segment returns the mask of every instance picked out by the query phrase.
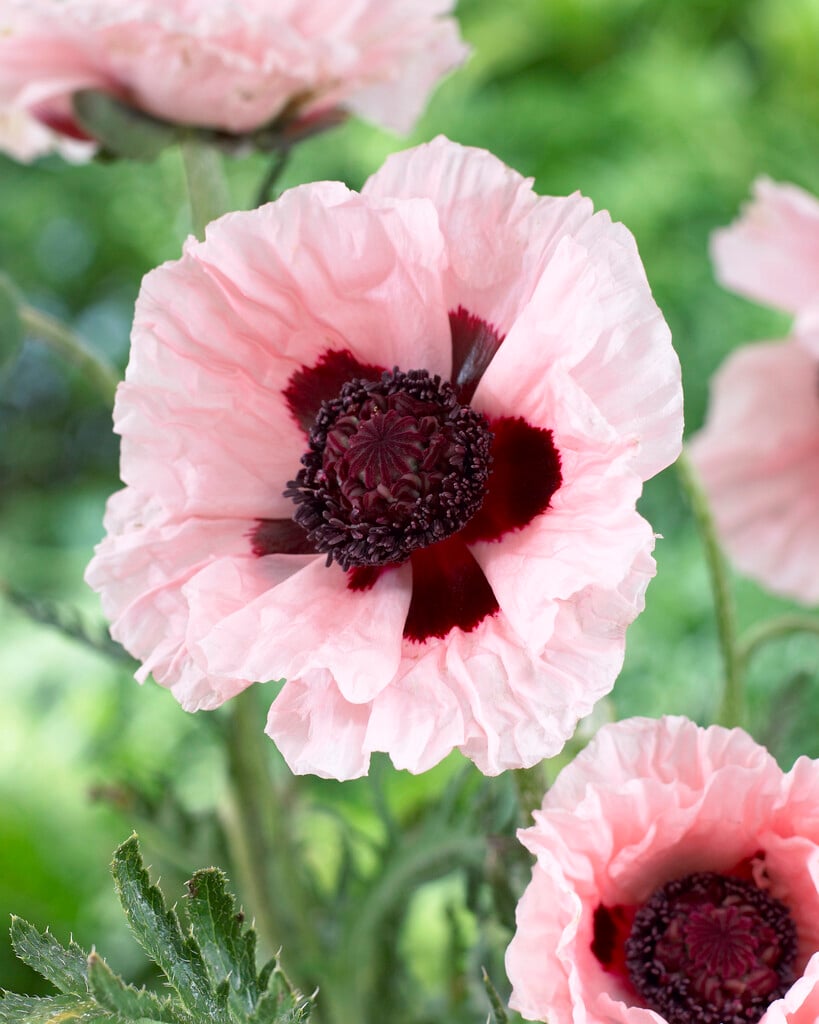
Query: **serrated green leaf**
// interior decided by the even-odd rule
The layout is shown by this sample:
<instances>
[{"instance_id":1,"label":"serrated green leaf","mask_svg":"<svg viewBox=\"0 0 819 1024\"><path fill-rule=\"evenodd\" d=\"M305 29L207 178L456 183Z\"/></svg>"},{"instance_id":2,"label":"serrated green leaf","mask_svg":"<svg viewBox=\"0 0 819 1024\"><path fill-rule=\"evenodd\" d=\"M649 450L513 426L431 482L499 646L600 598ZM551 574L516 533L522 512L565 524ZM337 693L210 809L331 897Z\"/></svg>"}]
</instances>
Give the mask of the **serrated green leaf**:
<instances>
[{"instance_id":1,"label":"serrated green leaf","mask_svg":"<svg viewBox=\"0 0 819 1024\"><path fill-rule=\"evenodd\" d=\"M4 274L0 274L0 369L14 361L22 348L25 332L19 310L20 304L20 296L9 279Z\"/></svg>"},{"instance_id":2,"label":"serrated green leaf","mask_svg":"<svg viewBox=\"0 0 819 1024\"><path fill-rule=\"evenodd\" d=\"M258 1003L255 1011L247 1019L247 1024L308 1024L312 1007L312 1001L303 997L297 1003L287 994L281 991L277 993L269 991L263 994Z\"/></svg>"},{"instance_id":3,"label":"serrated green leaf","mask_svg":"<svg viewBox=\"0 0 819 1024\"><path fill-rule=\"evenodd\" d=\"M111 154L121 157L149 161L155 159L161 151L177 141L177 132L173 127L123 103L109 94L94 90L82 90L74 94L73 100L74 112L81 126Z\"/></svg>"},{"instance_id":4,"label":"serrated green leaf","mask_svg":"<svg viewBox=\"0 0 819 1024\"><path fill-rule=\"evenodd\" d=\"M261 987L266 989L261 996L254 1011L247 1019L247 1024L306 1024L309 1020L313 1004L312 998L306 997L296 988L287 976L276 957L263 968L259 978Z\"/></svg>"},{"instance_id":5,"label":"serrated green leaf","mask_svg":"<svg viewBox=\"0 0 819 1024\"><path fill-rule=\"evenodd\" d=\"M256 971L256 936L253 930L242 931L242 917L236 913L235 898L227 891L225 875L218 868L208 868L196 872L188 884L188 898L187 909L193 936L201 951L214 988L229 981L231 998L246 1014L252 1011L258 999Z\"/></svg>"},{"instance_id":6,"label":"serrated green leaf","mask_svg":"<svg viewBox=\"0 0 819 1024\"><path fill-rule=\"evenodd\" d=\"M488 1024L508 1024L509 1020L507 1012L500 997L491 980L485 968L482 968L482 979L491 1007L491 1013L488 1019Z\"/></svg>"},{"instance_id":7,"label":"serrated green leaf","mask_svg":"<svg viewBox=\"0 0 819 1024\"><path fill-rule=\"evenodd\" d=\"M0 1002L0 1024L114 1024L116 1019L103 1011L88 998L82 999L76 996L66 995L47 997L20 996L13 993L5 993Z\"/></svg>"},{"instance_id":8,"label":"serrated green leaf","mask_svg":"<svg viewBox=\"0 0 819 1024\"><path fill-rule=\"evenodd\" d=\"M21 918L13 916L10 931L12 944L18 957L63 993L86 997L88 993L87 972L87 953L72 941L66 949L48 931L41 933L33 926Z\"/></svg>"},{"instance_id":9,"label":"serrated green leaf","mask_svg":"<svg viewBox=\"0 0 819 1024\"><path fill-rule=\"evenodd\" d=\"M225 1000L217 998L212 988L200 949L194 939L183 935L175 912L166 908L161 892L150 880L142 860L136 835L132 836L115 851L112 869L116 890L130 926L137 940L151 959L159 966L191 1015L204 1021L223 1023Z\"/></svg>"},{"instance_id":10,"label":"serrated green leaf","mask_svg":"<svg viewBox=\"0 0 819 1024\"><path fill-rule=\"evenodd\" d=\"M139 1021L147 1019L163 1024L176 1024L179 1018L174 1012L167 999L162 999L152 992L129 985L113 972L104 960L95 951L88 956L88 976L89 986L92 994L101 1007L130 1021Z\"/></svg>"}]
</instances>

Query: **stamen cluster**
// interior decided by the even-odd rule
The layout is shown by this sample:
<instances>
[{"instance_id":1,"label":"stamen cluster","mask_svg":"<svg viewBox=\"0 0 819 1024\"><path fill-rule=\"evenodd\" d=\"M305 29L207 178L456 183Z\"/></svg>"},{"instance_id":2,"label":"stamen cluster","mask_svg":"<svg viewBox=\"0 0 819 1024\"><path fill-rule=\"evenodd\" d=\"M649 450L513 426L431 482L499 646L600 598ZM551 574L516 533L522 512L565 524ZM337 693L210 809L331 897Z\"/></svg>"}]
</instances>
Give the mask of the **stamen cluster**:
<instances>
[{"instance_id":1,"label":"stamen cluster","mask_svg":"<svg viewBox=\"0 0 819 1024\"><path fill-rule=\"evenodd\" d=\"M460 405L450 384L422 370L396 371L384 373L380 381L354 380L345 384L336 398L323 402L309 436L309 450L301 459L303 467L284 493L298 505L293 519L303 527L316 551L326 553L328 566L334 560L343 568L401 564L417 549L439 542L462 529L482 505L489 473L493 435L485 418L468 406Z\"/></svg>"},{"instance_id":2,"label":"stamen cluster","mask_svg":"<svg viewBox=\"0 0 819 1024\"><path fill-rule=\"evenodd\" d=\"M630 935L625 943L626 963L632 983L649 1007L657 1011L671 1024L756 1024L773 1001L783 996L793 982L793 967L796 955L796 930L786 906L749 881L704 871L673 881L658 889L635 916Z\"/></svg>"}]
</instances>

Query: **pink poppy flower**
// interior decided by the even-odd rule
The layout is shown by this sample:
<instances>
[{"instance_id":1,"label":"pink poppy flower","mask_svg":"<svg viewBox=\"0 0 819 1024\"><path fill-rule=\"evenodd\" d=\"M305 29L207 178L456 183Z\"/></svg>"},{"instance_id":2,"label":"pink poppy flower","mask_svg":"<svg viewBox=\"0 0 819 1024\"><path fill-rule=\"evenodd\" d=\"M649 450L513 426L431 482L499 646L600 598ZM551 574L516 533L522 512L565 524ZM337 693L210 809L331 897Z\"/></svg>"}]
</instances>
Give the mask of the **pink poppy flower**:
<instances>
[{"instance_id":1,"label":"pink poppy flower","mask_svg":"<svg viewBox=\"0 0 819 1024\"><path fill-rule=\"evenodd\" d=\"M536 825L519 833L522 842L537 858L531 881L518 905L516 933L507 953L507 970L513 985L511 1003L526 1019L564 1024L816 1024L819 1005L819 763L802 757L786 775L767 752L740 729L700 728L684 718L630 719L603 728L584 752L562 772L534 816Z\"/></svg>"},{"instance_id":2,"label":"pink poppy flower","mask_svg":"<svg viewBox=\"0 0 819 1024\"><path fill-rule=\"evenodd\" d=\"M611 688L622 663L626 627L639 612L653 567L653 531L634 509L643 481L677 457L681 432L681 378L666 326L653 300L631 235L584 199L537 197L528 182L489 154L439 140L391 157L359 195L332 181L307 185L254 212L231 214L210 225L204 244L189 239L182 258L147 275L137 303L130 364L115 409L126 489L112 498L106 522L108 533L88 571L118 638L187 709L214 707L255 680L288 679L272 706L266 727L294 771L346 778L366 773L372 751L387 751L397 766L423 772L457 747L489 774L533 763L559 750L579 719Z\"/></svg>"},{"instance_id":3,"label":"pink poppy flower","mask_svg":"<svg viewBox=\"0 0 819 1024\"><path fill-rule=\"evenodd\" d=\"M819 302L819 202L799 189L762 180L755 187L756 199L734 226L715 234L713 249L718 278L734 290L799 315L795 336L789 341L751 344L738 349L726 361L711 383L711 399L705 426L690 442L690 452L707 494L721 540L730 559L740 571L775 592L812 605L819 600L819 575L813 570L819 559Z\"/></svg>"},{"instance_id":4,"label":"pink poppy flower","mask_svg":"<svg viewBox=\"0 0 819 1024\"><path fill-rule=\"evenodd\" d=\"M353 112L400 133L409 131L441 76L464 60L467 50L449 13L454 0L357 0L351 4L330 0L246 0L240 6L230 0L141 0L112 4L110 0L0 0L0 104L29 111L51 127L73 135L77 130L70 100L78 90L100 90L160 119L243 134L267 125L286 111L288 119L313 120L337 109Z\"/></svg>"}]
</instances>

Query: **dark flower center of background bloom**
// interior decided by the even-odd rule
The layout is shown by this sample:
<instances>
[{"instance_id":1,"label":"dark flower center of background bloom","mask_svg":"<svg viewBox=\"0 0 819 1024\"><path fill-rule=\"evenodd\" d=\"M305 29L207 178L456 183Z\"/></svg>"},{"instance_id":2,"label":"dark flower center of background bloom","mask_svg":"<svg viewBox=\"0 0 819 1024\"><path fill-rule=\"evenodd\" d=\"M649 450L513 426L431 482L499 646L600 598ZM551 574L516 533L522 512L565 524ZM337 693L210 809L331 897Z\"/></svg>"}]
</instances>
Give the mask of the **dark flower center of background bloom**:
<instances>
[{"instance_id":1,"label":"dark flower center of background bloom","mask_svg":"<svg viewBox=\"0 0 819 1024\"><path fill-rule=\"evenodd\" d=\"M671 882L658 889L636 913L625 946L625 963L629 978L646 1005L663 1016L671 1024L757 1024L771 1002L783 996L792 983L797 942L795 926L786 906L750 881L703 871Z\"/></svg>"},{"instance_id":2,"label":"dark flower center of background bloom","mask_svg":"<svg viewBox=\"0 0 819 1024\"><path fill-rule=\"evenodd\" d=\"M328 566L334 560L343 568L396 565L406 561L414 550L435 544L460 531L483 504L489 472L493 434L485 417L457 401L453 386L424 370L396 371L382 375L380 380L356 379L344 383L337 397L324 401L310 430L308 451L302 458L302 468L284 493L297 505L293 518L305 531L314 550L326 554Z\"/></svg>"}]
</instances>

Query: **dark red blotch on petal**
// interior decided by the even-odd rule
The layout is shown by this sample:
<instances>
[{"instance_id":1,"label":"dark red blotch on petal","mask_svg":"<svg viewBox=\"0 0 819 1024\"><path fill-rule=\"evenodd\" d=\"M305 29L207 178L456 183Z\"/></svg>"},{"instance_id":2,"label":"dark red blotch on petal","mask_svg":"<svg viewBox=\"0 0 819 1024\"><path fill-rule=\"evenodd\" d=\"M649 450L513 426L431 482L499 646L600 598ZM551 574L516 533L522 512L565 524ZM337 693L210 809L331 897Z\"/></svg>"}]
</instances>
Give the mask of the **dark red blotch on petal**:
<instances>
[{"instance_id":1,"label":"dark red blotch on petal","mask_svg":"<svg viewBox=\"0 0 819 1024\"><path fill-rule=\"evenodd\" d=\"M251 545L254 556L261 557L271 554L315 554L315 549L309 542L306 531L297 523L291 519L260 519L250 532Z\"/></svg>"},{"instance_id":2,"label":"dark red blotch on petal","mask_svg":"<svg viewBox=\"0 0 819 1024\"><path fill-rule=\"evenodd\" d=\"M470 404L480 380L504 339L493 326L459 306L458 309L449 313L449 318L452 342L452 363L451 382L455 390L458 401L462 404Z\"/></svg>"},{"instance_id":3,"label":"dark red blotch on petal","mask_svg":"<svg viewBox=\"0 0 819 1024\"><path fill-rule=\"evenodd\" d=\"M403 635L411 641L422 642L433 637L443 638L455 627L469 632L486 617L498 611L499 605L484 573L461 538L460 534L439 543L416 551L411 555L412 577L412 596Z\"/></svg>"},{"instance_id":4,"label":"dark red blotch on petal","mask_svg":"<svg viewBox=\"0 0 819 1024\"><path fill-rule=\"evenodd\" d=\"M617 974L621 979L629 980L625 951L625 943L631 931L637 907L618 905L610 907L600 904L595 910L593 920L593 936L591 944L591 951L606 971Z\"/></svg>"},{"instance_id":5,"label":"dark red blotch on petal","mask_svg":"<svg viewBox=\"0 0 819 1024\"><path fill-rule=\"evenodd\" d=\"M562 483L561 461L550 430L534 427L521 418L504 417L489 423L495 437L491 449L492 465L487 490L482 506L460 534L461 539L467 543L497 540L507 532L524 527L538 515L548 509L552 498Z\"/></svg>"},{"instance_id":6,"label":"dark red blotch on petal","mask_svg":"<svg viewBox=\"0 0 819 1024\"><path fill-rule=\"evenodd\" d=\"M293 416L307 434L313 426L323 402L337 397L343 385L354 380L380 381L384 370L380 367L361 363L347 350L329 350L324 352L312 368L303 367L293 373L283 394Z\"/></svg>"}]
</instances>

